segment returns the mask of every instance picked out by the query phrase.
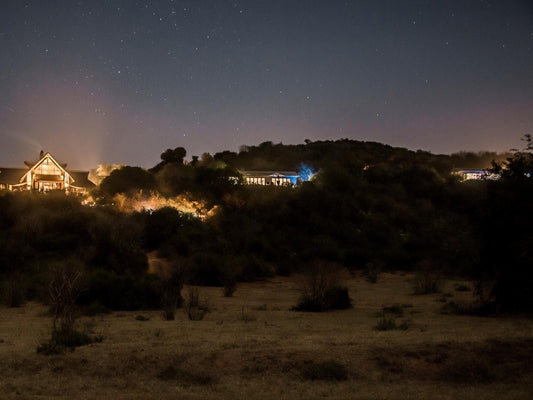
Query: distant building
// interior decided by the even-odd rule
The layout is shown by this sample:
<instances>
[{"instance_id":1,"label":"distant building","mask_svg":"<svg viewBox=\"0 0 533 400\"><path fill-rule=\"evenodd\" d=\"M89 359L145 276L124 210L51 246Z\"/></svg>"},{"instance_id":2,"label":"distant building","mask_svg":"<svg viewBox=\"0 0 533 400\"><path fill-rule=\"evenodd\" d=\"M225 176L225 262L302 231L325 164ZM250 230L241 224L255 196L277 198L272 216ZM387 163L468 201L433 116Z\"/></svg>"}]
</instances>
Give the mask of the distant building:
<instances>
[{"instance_id":1,"label":"distant building","mask_svg":"<svg viewBox=\"0 0 533 400\"><path fill-rule=\"evenodd\" d=\"M13 191L22 190L32 190L42 192L46 192L52 190L62 190L69 193L83 194L95 186L88 178L88 171L66 171L67 164L61 164L56 161L49 152L45 154L41 151L39 160L35 162L31 162L25 161L27 168L8 168L0 167L0 189Z\"/></svg>"},{"instance_id":2,"label":"distant building","mask_svg":"<svg viewBox=\"0 0 533 400\"><path fill-rule=\"evenodd\" d=\"M456 170L452 173L459 175L463 180L477 180L488 179L492 180L499 179L499 175L486 170L470 170L465 169L461 170Z\"/></svg>"},{"instance_id":3,"label":"distant building","mask_svg":"<svg viewBox=\"0 0 533 400\"><path fill-rule=\"evenodd\" d=\"M286 186L293 186L301 182L300 177L298 173L293 171L240 171L244 179L244 183L248 185L259 185Z\"/></svg>"}]
</instances>

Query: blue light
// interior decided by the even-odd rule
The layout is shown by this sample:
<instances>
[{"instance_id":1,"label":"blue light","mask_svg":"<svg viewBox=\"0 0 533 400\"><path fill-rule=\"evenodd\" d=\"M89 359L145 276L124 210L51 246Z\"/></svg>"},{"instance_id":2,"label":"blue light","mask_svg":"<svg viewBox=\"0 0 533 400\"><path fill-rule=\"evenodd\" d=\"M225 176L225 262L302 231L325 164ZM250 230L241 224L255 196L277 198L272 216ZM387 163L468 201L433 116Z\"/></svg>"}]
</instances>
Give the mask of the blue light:
<instances>
[{"instance_id":1,"label":"blue light","mask_svg":"<svg viewBox=\"0 0 533 400\"><path fill-rule=\"evenodd\" d=\"M308 181L312 179L316 173L312 167L306 164L302 163L299 168L298 171L301 181Z\"/></svg>"}]
</instances>

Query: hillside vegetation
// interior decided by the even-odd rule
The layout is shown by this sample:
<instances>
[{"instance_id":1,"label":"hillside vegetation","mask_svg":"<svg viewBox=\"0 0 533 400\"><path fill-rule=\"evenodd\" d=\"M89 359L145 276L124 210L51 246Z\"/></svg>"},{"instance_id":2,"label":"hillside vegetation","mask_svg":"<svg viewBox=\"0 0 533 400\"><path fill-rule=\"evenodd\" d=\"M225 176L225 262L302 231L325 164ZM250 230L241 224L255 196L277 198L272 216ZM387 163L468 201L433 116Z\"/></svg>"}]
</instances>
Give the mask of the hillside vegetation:
<instances>
[{"instance_id":1,"label":"hillside vegetation","mask_svg":"<svg viewBox=\"0 0 533 400\"><path fill-rule=\"evenodd\" d=\"M533 220L532 159L529 149L512 154L500 165L502 179L495 181L462 182L450 172L463 160L470 165L487 163L489 153L462 153L449 156L345 139L337 141L310 142L300 145L285 145L268 142L242 148L239 153L225 152L193 158L185 163L186 150L180 147L163 151L160 163L149 170L128 166L113 171L94 192L92 206L83 205L78 198L53 193L43 196L30 193L3 193L0 197L0 274L5 304L17 305L30 298L47 302L47 287L51 274L63 268L83 270L84 289L76 302L92 309L135 309L160 307L161 291L172 274L177 285L188 284L234 287L236 283L312 271L319 262L350 271L363 271L376 278L380 271L408 270L434 276L456 276L474 279L480 307L490 307L484 311L530 311L532 306L531 242L533 237L528 221ZM301 168L314 171L314 178L295 187L258 187L242 185L239 169L297 170ZM208 211L194 214L175 206L125 212L119 207L132 199L140 201L155 196L159 199L178 199ZM165 273L148 274L148 253L166 264Z\"/></svg>"}]
</instances>

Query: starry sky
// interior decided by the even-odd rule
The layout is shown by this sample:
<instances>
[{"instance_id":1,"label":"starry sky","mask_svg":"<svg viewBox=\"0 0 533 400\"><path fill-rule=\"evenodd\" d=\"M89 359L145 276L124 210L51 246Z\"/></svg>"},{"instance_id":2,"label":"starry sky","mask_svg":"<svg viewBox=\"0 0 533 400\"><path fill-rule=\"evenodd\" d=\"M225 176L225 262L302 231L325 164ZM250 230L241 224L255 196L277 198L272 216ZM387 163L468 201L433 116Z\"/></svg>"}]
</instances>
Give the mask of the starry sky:
<instances>
[{"instance_id":1,"label":"starry sky","mask_svg":"<svg viewBox=\"0 0 533 400\"><path fill-rule=\"evenodd\" d=\"M258 0L254 1L182 0L0 0L0 166L23 166L22 161L35 159L42 148L74 168L91 168L100 163L121 163L152 167L166 148L186 147L187 157L270 141L288 144L312 140L332 140L342 138L377 141L396 146L447 153L465 150L505 150L520 146L520 138L526 133L533 133L533 3L529 0L448 0L349 0Z\"/></svg>"}]
</instances>

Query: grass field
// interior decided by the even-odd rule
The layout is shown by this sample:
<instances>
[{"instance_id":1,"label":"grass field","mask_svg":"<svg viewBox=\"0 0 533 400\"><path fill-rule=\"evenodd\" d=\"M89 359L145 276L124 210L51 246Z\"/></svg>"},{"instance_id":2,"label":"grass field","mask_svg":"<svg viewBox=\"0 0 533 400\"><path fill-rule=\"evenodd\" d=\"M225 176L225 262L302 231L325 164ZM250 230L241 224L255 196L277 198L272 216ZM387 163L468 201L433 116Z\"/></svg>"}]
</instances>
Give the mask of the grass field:
<instances>
[{"instance_id":1,"label":"grass field","mask_svg":"<svg viewBox=\"0 0 533 400\"><path fill-rule=\"evenodd\" d=\"M0 308L0 399L48 398L81 399L216 399L482 399L529 399L533 392L533 319L526 317L484 317L445 315L438 312L445 302L469 302L472 291L457 290L457 282L448 281L440 294L412 295L411 274L382 274L375 285L360 276L349 277L346 281L355 307L349 310L321 313L291 312L300 294L296 278L275 278L268 281L240 285L232 298L223 298L221 288L200 288L200 295L207 299L211 310L202 321L190 321L180 309L175 321L164 321L159 311L121 312L78 319L78 329L105 337L102 342L80 347L60 355L46 356L36 353L36 346L50 337L51 320L44 306L31 302L20 308ZM400 329L380 330L374 329L383 319L383 307L388 307L384 318ZM147 317L146 322L135 318L140 315Z\"/></svg>"}]
</instances>

